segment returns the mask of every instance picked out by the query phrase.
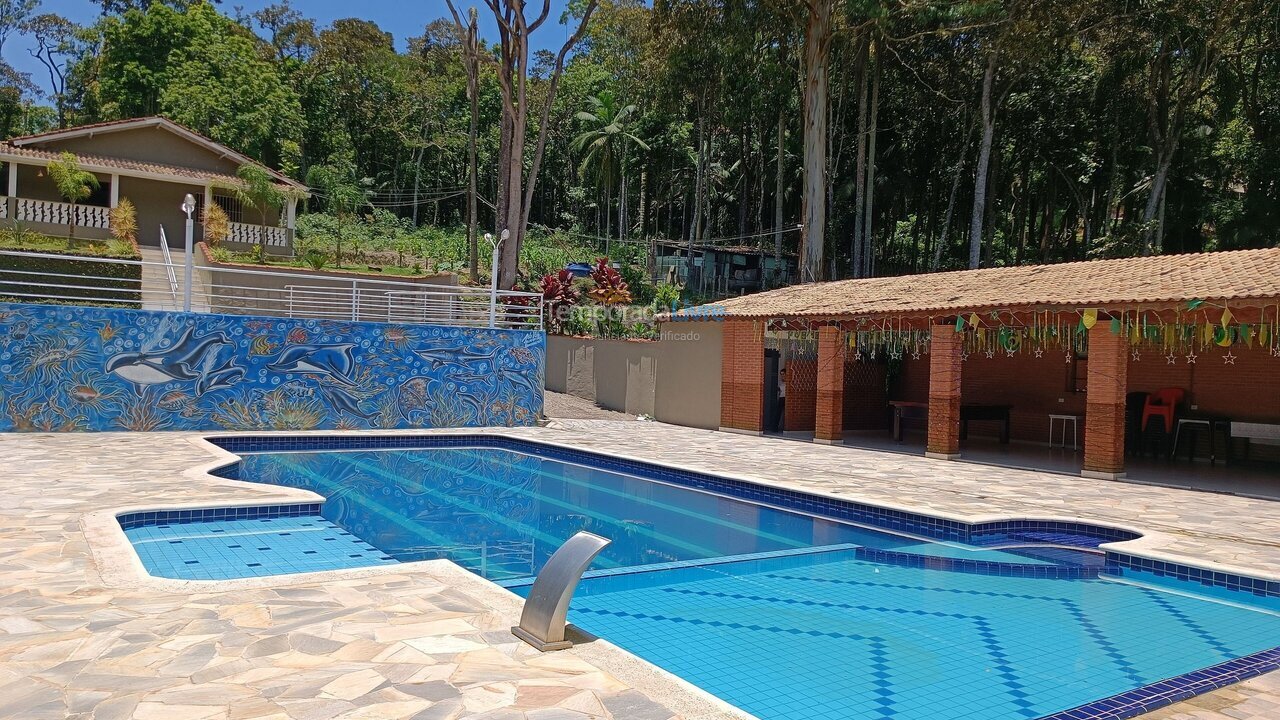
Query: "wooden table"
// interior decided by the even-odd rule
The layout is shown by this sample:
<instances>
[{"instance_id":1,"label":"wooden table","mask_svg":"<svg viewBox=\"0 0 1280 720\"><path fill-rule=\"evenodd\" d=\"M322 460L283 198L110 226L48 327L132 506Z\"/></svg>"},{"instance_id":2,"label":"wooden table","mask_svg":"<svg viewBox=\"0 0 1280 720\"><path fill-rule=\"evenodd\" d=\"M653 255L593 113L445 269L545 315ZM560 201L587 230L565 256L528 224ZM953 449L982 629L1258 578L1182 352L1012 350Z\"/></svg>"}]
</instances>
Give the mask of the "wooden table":
<instances>
[{"instance_id":1,"label":"wooden table","mask_svg":"<svg viewBox=\"0 0 1280 720\"><path fill-rule=\"evenodd\" d=\"M909 414L913 414L917 410L923 410L922 416L927 417L927 412L928 404L924 402L900 401L891 401L889 403L893 409L893 428L892 432L894 441L898 442L902 442L902 421L904 417Z\"/></svg>"},{"instance_id":2,"label":"wooden table","mask_svg":"<svg viewBox=\"0 0 1280 720\"><path fill-rule=\"evenodd\" d=\"M961 416L960 439L966 439L969 420L986 421L996 421L1001 423L1000 441L1002 445L1009 443L1010 428L1009 415L1012 406L1006 405L961 405ZM913 415L915 410L923 410L927 417L928 404L924 402L900 401L891 400L889 403L893 409L893 439L897 442L902 442L902 420L909 415Z\"/></svg>"},{"instance_id":3,"label":"wooden table","mask_svg":"<svg viewBox=\"0 0 1280 720\"><path fill-rule=\"evenodd\" d=\"M960 439L966 439L968 432L968 423L973 420L982 421L994 421L1002 423L999 438L1000 444L1008 444L1010 440L1010 412L1012 405L961 405L961 416Z\"/></svg>"}]
</instances>

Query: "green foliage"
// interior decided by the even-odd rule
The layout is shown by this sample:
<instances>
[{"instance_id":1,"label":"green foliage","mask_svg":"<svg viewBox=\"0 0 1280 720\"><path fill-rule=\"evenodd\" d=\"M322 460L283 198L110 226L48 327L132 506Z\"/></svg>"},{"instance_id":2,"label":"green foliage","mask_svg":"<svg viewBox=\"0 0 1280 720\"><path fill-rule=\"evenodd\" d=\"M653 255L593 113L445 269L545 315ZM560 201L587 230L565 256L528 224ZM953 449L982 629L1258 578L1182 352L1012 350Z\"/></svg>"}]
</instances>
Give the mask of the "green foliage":
<instances>
[{"instance_id":1,"label":"green foliage","mask_svg":"<svg viewBox=\"0 0 1280 720\"><path fill-rule=\"evenodd\" d=\"M114 239L129 245L136 244L138 227L136 208L128 198L120 198L116 207L111 209L109 215L111 233Z\"/></svg>"},{"instance_id":2,"label":"green foliage","mask_svg":"<svg viewBox=\"0 0 1280 720\"><path fill-rule=\"evenodd\" d=\"M0 270L0 298L8 296L19 302L48 302L61 305L65 301L15 296L11 293L41 294L40 290L27 286L7 285L6 282L30 282L34 275L67 275L103 278L88 284L84 289L70 288L51 289L43 294L56 294L66 298L101 298L107 293L123 307L140 307L141 265L96 262L91 260L67 260L44 257L8 256ZM135 246L81 240L68 243L67 239L50 237L20 227L0 229L0 249L31 251L89 258L113 258L140 260L140 256ZM102 293L103 288L127 291ZM61 284L74 285L73 281Z\"/></svg>"},{"instance_id":3,"label":"green foliage","mask_svg":"<svg viewBox=\"0 0 1280 720\"><path fill-rule=\"evenodd\" d=\"M302 256L305 263L313 270L322 270L328 262L329 256L322 251L316 248L312 248L305 251Z\"/></svg>"},{"instance_id":4,"label":"green foliage","mask_svg":"<svg viewBox=\"0 0 1280 720\"><path fill-rule=\"evenodd\" d=\"M665 311L669 311L679 303L681 296L681 288L677 285L663 282L658 284L655 288L653 302L656 309L660 312Z\"/></svg>"}]
</instances>

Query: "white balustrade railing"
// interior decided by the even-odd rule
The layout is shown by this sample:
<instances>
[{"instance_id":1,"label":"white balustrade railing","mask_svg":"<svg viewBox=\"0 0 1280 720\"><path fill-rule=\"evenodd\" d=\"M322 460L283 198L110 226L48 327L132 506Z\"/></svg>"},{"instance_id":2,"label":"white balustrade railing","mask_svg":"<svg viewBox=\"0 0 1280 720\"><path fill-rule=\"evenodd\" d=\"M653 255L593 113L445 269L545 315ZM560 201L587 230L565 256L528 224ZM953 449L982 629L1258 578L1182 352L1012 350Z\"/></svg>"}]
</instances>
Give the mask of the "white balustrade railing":
<instances>
[{"instance_id":1,"label":"white balustrade railing","mask_svg":"<svg viewBox=\"0 0 1280 720\"><path fill-rule=\"evenodd\" d=\"M37 222L68 226L73 225L79 227L105 230L110 228L109 208L103 207L33 199L20 197L16 199L16 220L26 222Z\"/></svg>"},{"instance_id":2,"label":"white balustrade railing","mask_svg":"<svg viewBox=\"0 0 1280 720\"><path fill-rule=\"evenodd\" d=\"M222 267L192 267L191 310L197 312L408 324L427 324L518 329L542 329L543 323L542 294L466 287ZM0 302L67 302L163 310L174 309L179 296L186 296L184 264L170 261L156 262L0 250ZM48 268L50 259L73 262L82 269L87 262L101 268L98 272L91 268L76 274L23 269L26 267ZM491 300L495 309L491 322L489 309ZM122 273L122 265L135 268Z\"/></svg>"},{"instance_id":3,"label":"white balustrade railing","mask_svg":"<svg viewBox=\"0 0 1280 720\"><path fill-rule=\"evenodd\" d=\"M232 242L248 244L257 244L262 241L267 247L288 247L288 235L284 228L275 226L264 226L238 222L230 222L228 240Z\"/></svg>"},{"instance_id":4,"label":"white balustrade railing","mask_svg":"<svg viewBox=\"0 0 1280 720\"><path fill-rule=\"evenodd\" d=\"M0 220L4 220L9 219L9 198L6 196L0 196Z\"/></svg>"}]
</instances>

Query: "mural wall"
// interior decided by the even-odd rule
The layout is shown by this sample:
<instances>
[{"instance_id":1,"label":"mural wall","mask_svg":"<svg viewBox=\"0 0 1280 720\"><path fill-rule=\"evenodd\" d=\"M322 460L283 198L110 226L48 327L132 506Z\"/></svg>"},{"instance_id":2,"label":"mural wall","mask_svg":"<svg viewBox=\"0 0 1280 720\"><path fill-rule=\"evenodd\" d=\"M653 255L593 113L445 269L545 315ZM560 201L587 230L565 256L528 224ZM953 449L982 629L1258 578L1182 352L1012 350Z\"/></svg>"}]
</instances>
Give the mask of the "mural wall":
<instances>
[{"instance_id":1,"label":"mural wall","mask_svg":"<svg viewBox=\"0 0 1280 720\"><path fill-rule=\"evenodd\" d=\"M37 432L108 431L371 429L530 425L541 412L546 338L542 332L140 311L116 309L0 303L0 431Z\"/></svg>"}]
</instances>

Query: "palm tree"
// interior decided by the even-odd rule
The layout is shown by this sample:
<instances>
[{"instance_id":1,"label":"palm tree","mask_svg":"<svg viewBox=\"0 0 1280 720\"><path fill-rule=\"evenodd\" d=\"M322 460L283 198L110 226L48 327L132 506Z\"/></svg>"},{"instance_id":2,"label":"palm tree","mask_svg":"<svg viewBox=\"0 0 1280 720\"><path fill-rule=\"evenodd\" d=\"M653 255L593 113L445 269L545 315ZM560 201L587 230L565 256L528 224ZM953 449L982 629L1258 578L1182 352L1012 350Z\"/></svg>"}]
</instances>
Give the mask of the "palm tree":
<instances>
[{"instance_id":1,"label":"palm tree","mask_svg":"<svg viewBox=\"0 0 1280 720\"><path fill-rule=\"evenodd\" d=\"M47 168L50 179L54 182L60 195L70 204L68 235L68 247L74 246L75 208L78 203L89 198L100 185L99 181L95 175L80 168L77 156L69 152L62 152L58 158L49 162Z\"/></svg>"},{"instance_id":2,"label":"palm tree","mask_svg":"<svg viewBox=\"0 0 1280 720\"><path fill-rule=\"evenodd\" d=\"M237 169L236 176L240 182L219 185L220 188L231 192L244 208L256 210L260 217L258 232L257 258L259 262L265 262L265 241L268 210L281 208L292 196L291 192L278 185L270 174L262 167L252 164L244 164Z\"/></svg>"},{"instance_id":3,"label":"palm tree","mask_svg":"<svg viewBox=\"0 0 1280 720\"><path fill-rule=\"evenodd\" d=\"M612 234L611 220L612 196L615 182L621 178L621 189L619 203L619 239L626 239L626 207L628 152L631 145L648 152L650 146L627 129L637 108L632 104L620 107L611 93L604 93L599 96L587 96L593 110L580 112L575 116L589 128L577 136L570 146L574 152L587 151L579 167L579 173L585 177L594 165L597 181L605 192L606 238Z\"/></svg>"}]
</instances>

